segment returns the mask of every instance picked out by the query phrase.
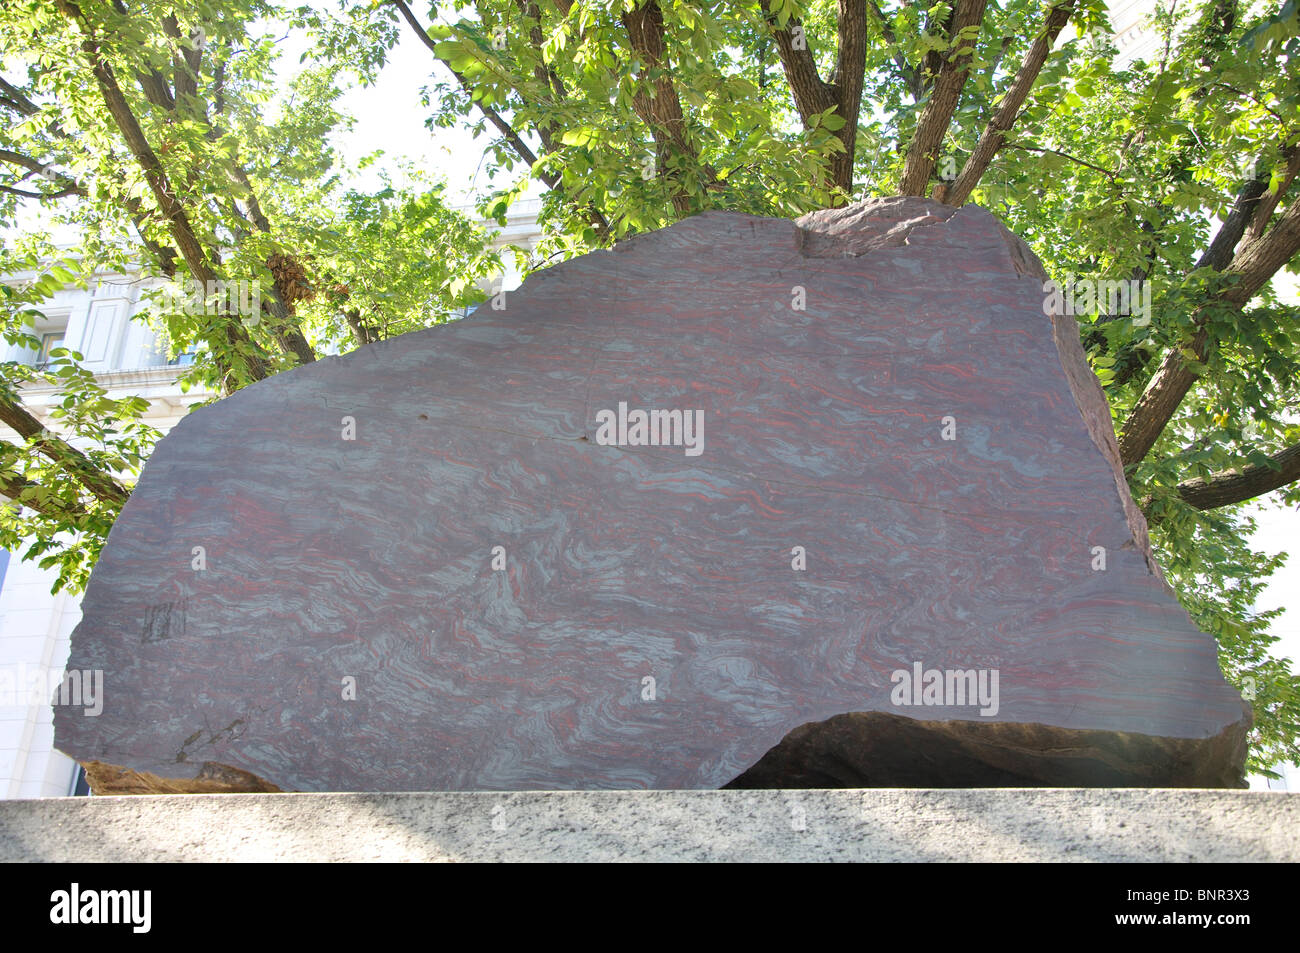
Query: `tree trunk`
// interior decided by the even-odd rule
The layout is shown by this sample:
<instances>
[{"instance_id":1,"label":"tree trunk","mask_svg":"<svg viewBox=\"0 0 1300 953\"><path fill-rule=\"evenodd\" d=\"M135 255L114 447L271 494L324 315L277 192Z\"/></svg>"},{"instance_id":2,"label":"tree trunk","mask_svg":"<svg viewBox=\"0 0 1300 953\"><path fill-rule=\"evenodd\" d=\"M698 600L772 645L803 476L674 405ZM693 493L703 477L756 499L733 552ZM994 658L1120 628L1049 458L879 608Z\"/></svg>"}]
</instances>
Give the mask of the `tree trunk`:
<instances>
[{"instance_id":1,"label":"tree trunk","mask_svg":"<svg viewBox=\"0 0 1300 953\"><path fill-rule=\"evenodd\" d=\"M934 87L923 111L908 149L899 189L901 195L924 196L942 143L952 119L969 72L970 54L958 54L959 49L977 44L978 39L962 39L961 32L973 26L979 27L987 0L956 0L949 37L950 46L935 79Z\"/></svg>"}]
</instances>

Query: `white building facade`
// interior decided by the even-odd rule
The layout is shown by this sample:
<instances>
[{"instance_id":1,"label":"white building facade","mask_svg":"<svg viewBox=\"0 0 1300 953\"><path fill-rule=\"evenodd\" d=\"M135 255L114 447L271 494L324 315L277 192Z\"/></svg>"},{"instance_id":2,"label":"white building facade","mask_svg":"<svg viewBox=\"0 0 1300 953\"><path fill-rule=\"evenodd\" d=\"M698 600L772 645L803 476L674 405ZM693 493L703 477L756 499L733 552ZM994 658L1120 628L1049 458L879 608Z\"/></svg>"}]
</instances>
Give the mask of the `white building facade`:
<instances>
[{"instance_id":1,"label":"white building facade","mask_svg":"<svg viewBox=\"0 0 1300 953\"><path fill-rule=\"evenodd\" d=\"M49 702L27 697L26 687L36 679L48 685L50 673L60 674L68 658L71 632L80 618L79 598L67 593L51 594L56 574L9 553L0 556L0 670L17 690L0 696L0 798L21 798L68 795L76 791L78 765L53 747L53 710ZM37 352L10 346L0 351L0 360L41 365L55 346L81 351L85 365L112 397L138 395L149 400L148 423L162 431L169 430L194 404L212 395L196 390L183 394L176 380L189 357L172 358L146 323L134 319L148 303L141 298L141 284L134 276L104 275L88 290L67 290L57 293L33 331L42 344ZM58 396L55 388L44 384L23 388L26 407L48 427ZM5 281L22 282L36 275L7 275Z\"/></svg>"}]
</instances>

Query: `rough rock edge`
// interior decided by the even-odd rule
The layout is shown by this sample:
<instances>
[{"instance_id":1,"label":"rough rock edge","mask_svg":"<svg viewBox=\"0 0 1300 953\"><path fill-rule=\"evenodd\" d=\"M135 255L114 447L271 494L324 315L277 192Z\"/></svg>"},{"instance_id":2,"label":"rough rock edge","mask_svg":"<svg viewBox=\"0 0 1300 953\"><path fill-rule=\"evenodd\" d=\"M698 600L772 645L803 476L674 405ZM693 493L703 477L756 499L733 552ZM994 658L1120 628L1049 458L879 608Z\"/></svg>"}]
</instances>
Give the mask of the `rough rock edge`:
<instances>
[{"instance_id":1,"label":"rough rock edge","mask_svg":"<svg viewBox=\"0 0 1300 953\"><path fill-rule=\"evenodd\" d=\"M836 209L818 210L795 221L799 249L807 257L860 257L882 248L906 245L915 229L943 226L956 215L977 215L992 221L1005 241L1009 267L1018 275L1044 282L1049 275L1028 244L985 209L970 204L957 208L923 197L886 197ZM1152 553L1147 520L1133 499L1126 480L1108 402L1084 352L1077 323L1072 316L1051 315L1053 337L1065 379L1088 434L1109 466L1132 540L1149 571L1171 598L1178 598ZM1120 748L1146 747L1148 758L1165 750L1191 762L1228 753L1234 759L1226 763L1244 766L1233 778L1225 774L1212 776L1191 768L1188 783L1166 782L1169 786L1243 787L1246 737L1254 719L1250 704L1241 700L1242 718L1225 726L1215 738L1203 740L1166 738L1111 732ZM1084 732L1041 725L995 725L979 722L920 722L904 718L896 724L908 726L904 733L915 738L918 752L954 743L937 729L918 726L967 725L965 741L995 751L998 738L1025 753L1037 738L1050 743L1053 733L1071 746L1092 745L1109 733ZM788 740L816 733L808 724L792 730L784 740L731 784L763 775L771 769L763 766L768 757L785 758L787 754L775 755ZM1001 770L992 758L982 771L972 772L979 777L993 777ZM968 786L936 776L924 786ZM1127 783L1152 784L1139 774L1127 777ZM1103 775L1117 767L1107 761L1096 768ZM890 786L892 782L860 782L861 786ZM988 786L994 781L972 781L970 786ZM835 718L870 717L857 712ZM1018 773L1032 776L1033 772L1018 768ZM1041 760L1054 763L1054 755Z\"/></svg>"},{"instance_id":2,"label":"rough rock edge","mask_svg":"<svg viewBox=\"0 0 1300 953\"><path fill-rule=\"evenodd\" d=\"M872 199L840 208L819 210L803 216L794 222L798 231L798 248L805 258L835 258L860 257L878 249L905 245L911 232L918 228L943 224L959 210L931 199L897 196Z\"/></svg>"},{"instance_id":3,"label":"rough rock edge","mask_svg":"<svg viewBox=\"0 0 1300 953\"><path fill-rule=\"evenodd\" d=\"M250 793L285 793L282 789L250 772L215 762L204 762L194 779L164 777L98 761L83 762L89 787L94 795Z\"/></svg>"},{"instance_id":4,"label":"rough rock edge","mask_svg":"<svg viewBox=\"0 0 1300 953\"><path fill-rule=\"evenodd\" d=\"M849 712L799 726L722 789L1082 787L1247 788L1243 769L1211 766L1245 765L1247 733L1236 723L1225 726L1217 735L1202 739L1173 738L1115 731L1070 729L1036 723L965 721L926 721L886 712ZM214 762L205 762L195 779L167 778L97 761L85 762L89 787L97 795L252 793L285 793L279 787L247 771ZM842 757L846 749L859 754L853 763Z\"/></svg>"},{"instance_id":5,"label":"rough rock edge","mask_svg":"<svg viewBox=\"0 0 1300 953\"><path fill-rule=\"evenodd\" d=\"M964 721L925 721L885 712L853 712L798 726L747 770L726 785L725 789L786 788L851 788L1112 787L1245 788L1246 733L1238 723L1228 724L1216 736L1200 739L1171 738L1116 731L1068 729L1036 723ZM859 755L855 763L847 762L839 752L851 750Z\"/></svg>"},{"instance_id":6,"label":"rough rock edge","mask_svg":"<svg viewBox=\"0 0 1300 953\"><path fill-rule=\"evenodd\" d=\"M956 214L983 216L993 222L1006 243L1009 264L1016 274L1046 281L1048 276L1041 262L1027 243L986 210L974 205L951 207L932 199L917 197L889 197L869 200L841 208L815 211L796 220L799 248L806 257L860 257L881 248L904 246L915 229L943 225ZM1092 441L1109 464L1134 543L1149 569L1169 594L1174 595L1152 553L1147 522L1134 501L1126 481L1108 405L1100 384L1088 365L1079 336L1078 325L1071 316L1052 315L1051 321L1059 358L1075 404ZM853 234L844 234L847 228L855 229Z\"/></svg>"}]
</instances>

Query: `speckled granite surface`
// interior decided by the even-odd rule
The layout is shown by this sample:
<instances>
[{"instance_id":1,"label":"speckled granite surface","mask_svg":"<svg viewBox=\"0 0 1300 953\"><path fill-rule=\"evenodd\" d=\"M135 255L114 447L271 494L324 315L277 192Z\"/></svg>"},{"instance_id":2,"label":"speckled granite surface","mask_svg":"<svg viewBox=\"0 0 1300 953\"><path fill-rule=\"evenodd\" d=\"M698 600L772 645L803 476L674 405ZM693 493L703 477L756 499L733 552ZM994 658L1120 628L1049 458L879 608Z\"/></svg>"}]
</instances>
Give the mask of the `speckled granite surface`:
<instances>
[{"instance_id":1,"label":"speckled granite surface","mask_svg":"<svg viewBox=\"0 0 1300 953\"><path fill-rule=\"evenodd\" d=\"M1170 790L894 790L459 793L157 796L0 801L0 861L1077 861L1081 862L1300 861L1300 793Z\"/></svg>"}]
</instances>

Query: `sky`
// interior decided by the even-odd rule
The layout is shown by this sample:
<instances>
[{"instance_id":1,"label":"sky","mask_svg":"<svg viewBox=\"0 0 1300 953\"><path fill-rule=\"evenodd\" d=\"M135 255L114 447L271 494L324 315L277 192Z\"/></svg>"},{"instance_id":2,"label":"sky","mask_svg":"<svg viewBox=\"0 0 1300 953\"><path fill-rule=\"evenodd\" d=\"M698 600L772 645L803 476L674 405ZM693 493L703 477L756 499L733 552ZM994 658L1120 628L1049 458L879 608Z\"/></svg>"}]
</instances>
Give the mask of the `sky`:
<instances>
[{"instance_id":1,"label":"sky","mask_svg":"<svg viewBox=\"0 0 1300 953\"><path fill-rule=\"evenodd\" d=\"M347 163L354 167L363 156L382 148L388 159L412 159L421 169L447 181L450 202L467 206L489 184L483 161L483 146L490 140L488 131L476 141L467 128L428 130L423 123L429 111L420 102L420 88L440 80L452 82L451 73L435 61L430 51L406 28L379 76L377 84L368 88L355 87L340 102L341 109L356 120L351 131L335 136L334 143ZM357 187L378 185L377 171L361 170ZM300 47L289 47L288 63L296 63ZM498 187L507 184L498 179Z\"/></svg>"}]
</instances>

